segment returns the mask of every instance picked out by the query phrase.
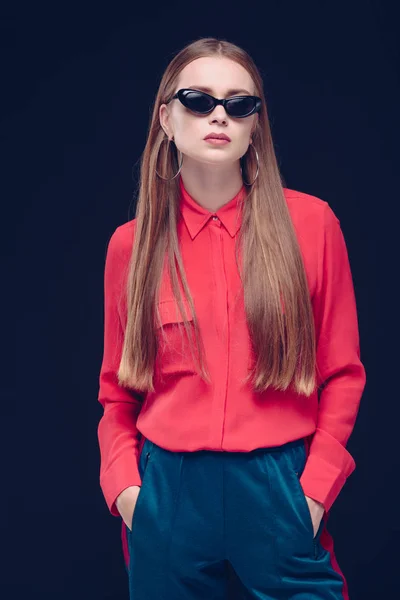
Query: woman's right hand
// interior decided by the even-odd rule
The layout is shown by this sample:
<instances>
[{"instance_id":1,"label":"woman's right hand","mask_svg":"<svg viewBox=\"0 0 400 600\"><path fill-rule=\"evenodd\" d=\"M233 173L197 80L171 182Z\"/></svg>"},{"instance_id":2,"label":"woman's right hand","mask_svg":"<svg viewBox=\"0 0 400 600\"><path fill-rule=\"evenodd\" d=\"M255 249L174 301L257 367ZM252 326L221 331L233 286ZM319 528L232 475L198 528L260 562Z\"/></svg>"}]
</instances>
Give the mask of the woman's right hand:
<instances>
[{"instance_id":1,"label":"woman's right hand","mask_svg":"<svg viewBox=\"0 0 400 600\"><path fill-rule=\"evenodd\" d=\"M140 486L129 486L120 493L116 500L116 506L124 522L127 526L130 531L131 531L132 520L137 500L140 490Z\"/></svg>"}]
</instances>

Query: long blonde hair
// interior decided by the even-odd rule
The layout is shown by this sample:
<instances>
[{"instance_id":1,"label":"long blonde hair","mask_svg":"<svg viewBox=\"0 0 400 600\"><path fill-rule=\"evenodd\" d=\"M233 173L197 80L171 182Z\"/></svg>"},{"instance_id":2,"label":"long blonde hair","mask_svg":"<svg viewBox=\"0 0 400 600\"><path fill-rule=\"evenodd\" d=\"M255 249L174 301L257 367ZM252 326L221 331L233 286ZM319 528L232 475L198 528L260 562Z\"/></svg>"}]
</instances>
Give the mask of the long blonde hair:
<instances>
[{"instance_id":1,"label":"long blonde hair","mask_svg":"<svg viewBox=\"0 0 400 600\"><path fill-rule=\"evenodd\" d=\"M248 378L255 392L262 392L271 386L279 390L285 390L292 385L297 393L310 397L316 386L315 333L311 299L300 249L283 190L284 183L279 171L273 144L261 77L251 57L241 48L230 42L213 38L200 38L182 49L168 65L162 78L153 108L148 137L141 160L132 251L124 290L127 318L118 378L120 385L142 391L154 391L153 376L158 347L156 316L158 294L166 260L174 296L181 312L185 315L179 283L179 277L194 320L183 324L189 340L194 332L195 342L190 341L190 347L201 377L209 383L209 373L204 361L204 351L193 301L184 270L177 235L179 188L178 177L167 182L156 175L156 170L169 179L178 171L176 146L163 143L165 135L159 120L159 106L172 98L180 71L188 64L199 57L226 57L242 65L250 74L255 85L255 94L263 100L257 126L251 137L259 156L259 174L254 184L246 191L242 208L242 224L236 239L236 260L242 281L247 325L255 357L255 365ZM255 153L250 150L243 158L243 177L248 181L253 181L256 168ZM243 267L239 266L238 256L239 248L243 259Z\"/></svg>"}]
</instances>

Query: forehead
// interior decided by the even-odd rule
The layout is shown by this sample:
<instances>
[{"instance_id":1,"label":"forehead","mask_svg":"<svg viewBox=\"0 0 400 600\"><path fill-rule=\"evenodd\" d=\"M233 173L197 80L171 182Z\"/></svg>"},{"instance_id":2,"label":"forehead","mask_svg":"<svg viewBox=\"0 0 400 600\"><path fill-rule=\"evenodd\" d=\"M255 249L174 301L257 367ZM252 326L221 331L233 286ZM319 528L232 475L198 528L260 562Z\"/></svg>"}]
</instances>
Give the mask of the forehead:
<instances>
[{"instance_id":1,"label":"forehead","mask_svg":"<svg viewBox=\"0 0 400 600\"><path fill-rule=\"evenodd\" d=\"M254 91L254 85L251 77L247 70L241 65L234 61L224 57L201 57L186 65L179 75L177 89L187 87L208 88L210 92L222 96L232 90L246 90L253 95Z\"/></svg>"}]
</instances>

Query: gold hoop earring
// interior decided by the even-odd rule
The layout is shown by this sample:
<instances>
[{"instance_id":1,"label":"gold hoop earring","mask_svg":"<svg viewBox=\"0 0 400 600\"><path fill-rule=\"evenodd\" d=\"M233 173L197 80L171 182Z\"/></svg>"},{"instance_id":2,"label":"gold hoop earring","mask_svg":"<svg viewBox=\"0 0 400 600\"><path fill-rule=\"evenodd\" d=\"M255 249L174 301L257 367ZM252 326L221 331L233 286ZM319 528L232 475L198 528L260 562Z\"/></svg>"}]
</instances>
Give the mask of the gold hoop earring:
<instances>
[{"instance_id":1,"label":"gold hoop earring","mask_svg":"<svg viewBox=\"0 0 400 600\"><path fill-rule=\"evenodd\" d=\"M259 158L256 149L253 144L250 144L249 147L251 147L254 149L256 157L257 162L257 166L256 175L253 181L254 182L249 183L244 180L243 177L242 167L240 167L242 177L244 184L249 186L253 185L256 180L258 176L259 170Z\"/></svg>"},{"instance_id":2,"label":"gold hoop earring","mask_svg":"<svg viewBox=\"0 0 400 600\"><path fill-rule=\"evenodd\" d=\"M183 161L183 154L181 151L181 158L179 168L177 172L174 176L170 178L166 178L162 176L158 173L156 169L155 170L156 174L162 179L166 181L170 181L174 179L180 172L182 167ZM171 140L167 137L166 137L161 141L163 142L167 140L171 141L173 141L173 138L171 138ZM157 165L158 158L157 156L157 160L156 163ZM179 149L178 152L180 152ZM160 146L161 148L161 143Z\"/></svg>"}]
</instances>

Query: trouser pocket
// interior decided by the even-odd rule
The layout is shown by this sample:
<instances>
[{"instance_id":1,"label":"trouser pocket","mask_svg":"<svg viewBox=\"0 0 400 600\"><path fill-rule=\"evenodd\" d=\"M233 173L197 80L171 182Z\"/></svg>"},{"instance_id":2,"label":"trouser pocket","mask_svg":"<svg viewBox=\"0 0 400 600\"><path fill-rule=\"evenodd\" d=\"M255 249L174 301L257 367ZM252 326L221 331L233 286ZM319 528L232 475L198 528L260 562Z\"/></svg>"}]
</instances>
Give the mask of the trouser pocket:
<instances>
[{"instance_id":1,"label":"trouser pocket","mask_svg":"<svg viewBox=\"0 0 400 600\"><path fill-rule=\"evenodd\" d=\"M294 497L297 501L302 512L304 520L308 527L310 538L312 541L312 551L315 558L318 556L319 540L324 524L323 517L321 520L316 534L314 536L314 527L309 507L302 486L300 482L300 478L304 470L306 464L307 458L306 448L304 443L298 443L300 444L295 444L289 448L289 452L285 454L289 467L289 472L292 478L295 491Z\"/></svg>"},{"instance_id":2,"label":"trouser pocket","mask_svg":"<svg viewBox=\"0 0 400 600\"><path fill-rule=\"evenodd\" d=\"M153 445L147 438L143 445L138 464L140 476L142 481L141 485L131 519L131 528L127 527L127 532L130 536L133 532L133 528L143 501L145 496L147 479L147 474L150 464L153 452Z\"/></svg>"},{"instance_id":3,"label":"trouser pocket","mask_svg":"<svg viewBox=\"0 0 400 600\"><path fill-rule=\"evenodd\" d=\"M265 452L264 456L269 474L275 509L275 526L280 555L283 560L286 555L288 559L292 556L305 556L317 558L319 549L319 539L323 526L322 520L315 536L311 513L300 481L307 459L305 447L303 439L284 445L280 451L272 452Z\"/></svg>"}]
</instances>

